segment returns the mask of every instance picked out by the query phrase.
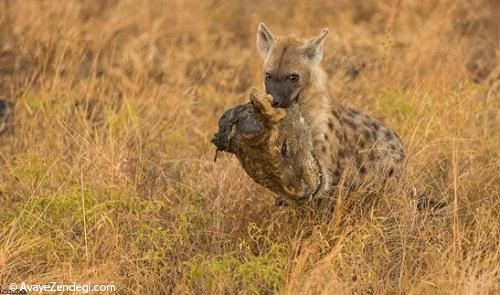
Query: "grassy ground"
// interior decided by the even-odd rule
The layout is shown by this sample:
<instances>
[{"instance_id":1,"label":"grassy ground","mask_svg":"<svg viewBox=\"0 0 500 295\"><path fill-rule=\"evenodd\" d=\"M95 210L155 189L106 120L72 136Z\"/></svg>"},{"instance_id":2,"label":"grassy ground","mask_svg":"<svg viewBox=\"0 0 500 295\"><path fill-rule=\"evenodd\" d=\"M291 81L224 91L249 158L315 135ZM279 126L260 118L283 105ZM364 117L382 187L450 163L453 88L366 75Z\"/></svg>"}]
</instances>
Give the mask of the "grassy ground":
<instances>
[{"instance_id":1,"label":"grassy ground","mask_svg":"<svg viewBox=\"0 0 500 295\"><path fill-rule=\"evenodd\" d=\"M492 294L500 291L500 110L499 61L500 7L496 0L472 1L248 1L66 1L4 0L0 2L0 96L13 104L13 115L0 139L0 290L12 282L114 282L121 294L208 293L377 294L383 293L426 294ZM278 34L293 33L310 37L326 25L332 31L326 43L324 64L335 101L365 110L386 122L400 134L408 152L407 173L391 188L380 188L368 197L362 189L349 194L340 192L333 216L319 212L310 207L273 207L273 194L255 184L244 172L234 157L224 156L213 164L214 149L209 142L224 109L245 101L247 88L262 84L261 64L255 46L256 27L263 20ZM438 212L415 210L412 187L450 204Z\"/></svg>"}]
</instances>

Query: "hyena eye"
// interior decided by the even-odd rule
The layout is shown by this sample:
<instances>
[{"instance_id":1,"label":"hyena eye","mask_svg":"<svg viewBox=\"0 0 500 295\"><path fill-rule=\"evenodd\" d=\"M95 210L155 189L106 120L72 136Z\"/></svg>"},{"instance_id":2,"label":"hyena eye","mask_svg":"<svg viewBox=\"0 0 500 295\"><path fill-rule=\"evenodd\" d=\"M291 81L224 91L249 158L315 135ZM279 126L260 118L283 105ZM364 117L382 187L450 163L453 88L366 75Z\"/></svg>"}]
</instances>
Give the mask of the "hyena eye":
<instances>
[{"instance_id":1,"label":"hyena eye","mask_svg":"<svg viewBox=\"0 0 500 295\"><path fill-rule=\"evenodd\" d=\"M287 144L286 140L285 140L282 145L281 150L281 154L283 157L287 155Z\"/></svg>"},{"instance_id":2,"label":"hyena eye","mask_svg":"<svg viewBox=\"0 0 500 295\"><path fill-rule=\"evenodd\" d=\"M268 72L266 72L265 74L265 78L268 82L269 81L272 79L272 75Z\"/></svg>"},{"instance_id":3,"label":"hyena eye","mask_svg":"<svg viewBox=\"0 0 500 295\"><path fill-rule=\"evenodd\" d=\"M292 74L288 77L289 79L289 80L293 82L297 82L299 79L299 75L297 74Z\"/></svg>"}]
</instances>

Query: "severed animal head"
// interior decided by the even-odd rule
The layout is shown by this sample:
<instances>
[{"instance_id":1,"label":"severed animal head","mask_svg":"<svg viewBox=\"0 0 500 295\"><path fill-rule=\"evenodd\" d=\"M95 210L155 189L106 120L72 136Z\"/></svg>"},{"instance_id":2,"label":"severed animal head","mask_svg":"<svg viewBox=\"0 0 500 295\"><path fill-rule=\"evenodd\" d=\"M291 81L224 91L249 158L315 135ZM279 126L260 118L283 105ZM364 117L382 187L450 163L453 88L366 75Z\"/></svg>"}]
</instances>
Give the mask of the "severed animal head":
<instances>
[{"instance_id":1,"label":"severed animal head","mask_svg":"<svg viewBox=\"0 0 500 295\"><path fill-rule=\"evenodd\" d=\"M272 107L272 96L264 94L260 94L253 88L250 92L250 103L240 105L226 111L219 121L219 131L212 140L218 151L223 151L235 154L249 176L261 185L274 192L292 200L301 201L307 200L318 193L321 189L323 180L320 167L313 153L312 138L309 130L299 112L298 105L294 105L286 109Z\"/></svg>"}]
</instances>

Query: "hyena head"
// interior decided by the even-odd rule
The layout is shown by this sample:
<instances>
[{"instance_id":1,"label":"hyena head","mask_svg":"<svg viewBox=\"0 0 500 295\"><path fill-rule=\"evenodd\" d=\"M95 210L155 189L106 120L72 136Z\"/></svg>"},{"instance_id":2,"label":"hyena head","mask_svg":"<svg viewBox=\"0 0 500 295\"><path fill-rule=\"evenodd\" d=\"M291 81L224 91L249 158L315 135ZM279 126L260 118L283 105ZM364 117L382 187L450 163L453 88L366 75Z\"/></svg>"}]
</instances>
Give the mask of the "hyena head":
<instances>
[{"instance_id":1,"label":"hyena head","mask_svg":"<svg viewBox=\"0 0 500 295\"><path fill-rule=\"evenodd\" d=\"M286 109L272 107L272 98L265 94L259 94L255 89L249 94L252 102L227 110L219 121L219 130L212 141L216 146L218 151L226 151L236 155L246 172L258 183L266 188L292 200L302 201L316 194L321 190L323 181L320 168L313 154L311 134L299 112L298 105L294 105Z\"/></svg>"},{"instance_id":2,"label":"hyena head","mask_svg":"<svg viewBox=\"0 0 500 295\"><path fill-rule=\"evenodd\" d=\"M323 43L328 33L328 29L324 29L317 35L310 39L300 39L293 36L281 37L274 36L268 28L262 23L258 26L257 39L257 48L264 62L264 76L266 92L273 97L273 106L277 107L286 108L296 102L300 102L301 94L311 86L324 87L325 79L325 74L320 65L323 55Z\"/></svg>"}]
</instances>

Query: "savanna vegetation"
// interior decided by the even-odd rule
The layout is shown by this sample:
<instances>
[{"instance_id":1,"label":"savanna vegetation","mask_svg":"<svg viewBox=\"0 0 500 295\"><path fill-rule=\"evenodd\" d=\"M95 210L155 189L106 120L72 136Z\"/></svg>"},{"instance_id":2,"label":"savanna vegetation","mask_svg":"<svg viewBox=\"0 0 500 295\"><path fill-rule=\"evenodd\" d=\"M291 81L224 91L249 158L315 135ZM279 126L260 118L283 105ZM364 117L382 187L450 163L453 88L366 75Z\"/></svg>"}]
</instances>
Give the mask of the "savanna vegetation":
<instances>
[{"instance_id":1,"label":"savanna vegetation","mask_svg":"<svg viewBox=\"0 0 500 295\"><path fill-rule=\"evenodd\" d=\"M293 1L163 1L101 0L70 1L2 0L0 10L0 289L6 289L11 282L70 282L115 283L120 294L271 294L494 294L500 291L500 4L497 0ZM247 88L262 85L261 61L255 46L257 24L263 20L278 35L291 33L309 37L329 26L323 63L335 101L364 110L379 118L400 134L408 155L404 177L389 186L337 193L334 212L329 215L310 206L274 206L275 195L254 183L231 155L220 155L216 164L211 139L223 110L247 101ZM416 210L414 188L449 204L440 210Z\"/></svg>"}]
</instances>

